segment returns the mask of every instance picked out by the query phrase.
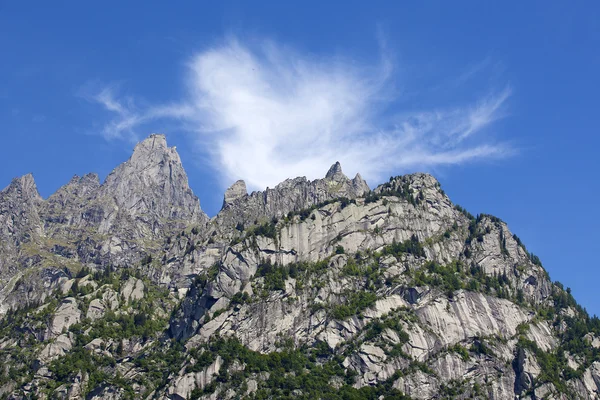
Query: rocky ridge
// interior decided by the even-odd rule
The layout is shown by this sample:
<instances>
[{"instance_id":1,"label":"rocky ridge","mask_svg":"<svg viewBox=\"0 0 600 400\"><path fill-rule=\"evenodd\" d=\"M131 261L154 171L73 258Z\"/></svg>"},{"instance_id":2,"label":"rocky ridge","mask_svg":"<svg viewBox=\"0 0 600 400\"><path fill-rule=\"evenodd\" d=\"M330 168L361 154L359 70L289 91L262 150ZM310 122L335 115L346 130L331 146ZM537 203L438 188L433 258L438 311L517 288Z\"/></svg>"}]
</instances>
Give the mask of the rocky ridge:
<instances>
[{"instance_id":1,"label":"rocky ridge","mask_svg":"<svg viewBox=\"0 0 600 400\"><path fill-rule=\"evenodd\" d=\"M489 215L473 216L450 201L431 174L414 174L395 177L371 191L360 175L349 180L336 162L322 179L290 178L272 189L248 194L244 181L235 182L225 193L222 210L209 221L191 190L178 155L162 135L152 135L137 145L132 156L100 183L97 174L75 177L46 200L40 198L31 175L16 179L0 193L0 308L5 315L0 322L0 396L7 398L308 398L385 398L598 399L600 391L600 320L590 317L560 284L551 282L539 259L528 251L502 220Z\"/></svg>"},{"instance_id":2,"label":"rocky ridge","mask_svg":"<svg viewBox=\"0 0 600 400\"><path fill-rule=\"evenodd\" d=\"M179 156L175 149L167 147L165 135L153 135L136 145L131 158L113 170L101 185L96 174L89 174L82 177L75 176L64 186L46 200L41 199L31 174L16 179L0 193L0 220L2 228L2 251L0 275L0 313L18 304L42 301L49 288L57 288L60 280L68 278L68 270L77 269L84 265L91 268L102 268L108 265L125 267L139 262L141 258L157 251L166 238L191 224L205 225L209 218L201 211L198 198L191 191ZM14 292L14 283L21 279L22 291ZM23 279L33 274L36 279Z\"/></svg>"}]
</instances>

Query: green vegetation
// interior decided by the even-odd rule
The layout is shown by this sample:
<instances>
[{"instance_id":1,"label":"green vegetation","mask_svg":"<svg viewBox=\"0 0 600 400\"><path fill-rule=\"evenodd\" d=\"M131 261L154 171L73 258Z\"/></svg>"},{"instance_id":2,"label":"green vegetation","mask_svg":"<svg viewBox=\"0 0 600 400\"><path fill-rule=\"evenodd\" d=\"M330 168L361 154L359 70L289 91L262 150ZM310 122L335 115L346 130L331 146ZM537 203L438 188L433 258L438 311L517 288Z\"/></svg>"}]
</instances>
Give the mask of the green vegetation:
<instances>
[{"instance_id":1,"label":"green vegetation","mask_svg":"<svg viewBox=\"0 0 600 400\"><path fill-rule=\"evenodd\" d=\"M440 287L445 290L447 295L452 299L454 291L462 289L496 295L497 297L509 299L518 302L517 296L519 292L512 288L511 282L506 273L489 275L484 273L479 265L473 264L468 268L463 265L460 261L454 261L446 266L442 266L432 261L427 261L423 268L416 270L412 272L413 281L416 286L422 286L426 285L431 286ZM521 301L523 295L520 291Z\"/></svg>"},{"instance_id":2,"label":"green vegetation","mask_svg":"<svg viewBox=\"0 0 600 400\"><path fill-rule=\"evenodd\" d=\"M495 356L495 355L491 348L487 346L483 338L475 338L474 341L468 350L478 355Z\"/></svg>"},{"instance_id":3,"label":"green vegetation","mask_svg":"<svg viewBox=\"0 0 600 400\"><path fill-rule=\"evenodd\" d=\"M527 253L529 258L532 263L541 267L542 267L542 265L541 260L537 256L530 252L528 252L525 246L522 242L520 238L515 234L513 234L513 238L517 243L519 246L523 248L526 253Z\"/></svg>"},{"instance_id":4,"label":"green vegetation","mask_svg":"<svg viewBox=\"0 0 600 400\"><path fill-rule=\"evenodd\" d=\"M551 297L552 307L538 307L536 319L549 320L556 329L560 341L559 346L551 352L546 352L539 348L536 343L526 338L525 328L519 329L519 347L531 351L536 357L542 371L537 379L538 383L551 382L560 392L570 394L565 381L574 378L581 378L585 370L595 361L600 361L600 349L592 347L585 339L586 335L592 334L600 338L600 319L596 316L590 317L586 310L576 303L569 288L565 290L562 284L555 281ZM580 362L580 366L575 370L569 367L565 356L565 352L572 355ZM575 310L575 316L570 316L561 312L568 308ZM565 328L558 329L561 325Z\"/></svg>"},{"instance_id":5,"label":"green vegetation","mask_svg":"<svg viewBox=\"0 0 600 400\"><path fill-rule=\"evenodd\" d=\"M257 268L256 277L263 277L263 297L267 296L269 291L280 290L285 290L285 282L289 277L297 279L297 285L300 284L310 276L316 273L325 271L329 262L329 258L314 263L304 262L300 262L288 264L284 266L277 264L272 264L270 260L264 261L259 264Z\"/></svg>"},{"instance_id":6,"label":"green vegetation","mask_svg":"<svg viewBox=\"0 0 600 400\"><path fill-rule=\"evenodd\" d=\"M468 361L470 358L469 352L465 347L458 343L448 348L448 351L451 352L455 353L459 355L463 361Z\"/></svg>"},{"instance_id":7,"label":"green vegetation","mask_svg":"<svg viewBox=\"0 0 600 400\"><path fill-rule=\"evenodd\" d=\"M400 357L410 359L410 356L404 353L402 349L403 345L408 342L410 337L403 328L401 320L406 320L406 313L411 310L398 309L386 315L383 315L379 318L375 318L365 325L359 334L348 341L342 347L344 356L349 356L353 353L359 350L361 345L365 342L370 342L383 349L386 354L391 357ZM381 335L388 329L396 333L398 337L399 341L395 343L391 343Z\"/></svg>"},{"instance_id":8,"label":"green vegetation","mask_svg":"<svg viewBox=\"0 0 600 400\"><path fill-rule=\"evenodd\" d=\"M414 206L418 205L424 200L424 196L422 192L418 192L416 196L413 189L410 187L410 183L407 177L401 176L391 177L389 181L382 185L381 190L377 193L373 191L369 192L365 197L365 204L373 203L387 196L398 197L407 201Z\"/></svg>"},{"instance_id":9,"label":"green vegetation","mask_svg":"<svg viewBox=\"0 0 600 400\"><path fill-rule=\"evenodd\" d=\"M441 398L453 399L460 395L464 394L468 389L471 385L465 380L461 380L453 379L446 383L443 383L440 388L440 392Z\"/></svg>"},{"instance_id":10,"label":"green vegetation","mask_svg":"<svg viewBox=\"0 0 600 400\"><path fill-rule=\"evenodd\" d=\"M245 292L238 292L231 298L230 305L231 306L248 303L252 300L249 294Z\"/></svg>"},{"instance_id":11,"label":"green vegetation","mask_svg":"<svg viewBox=\"0 0 600 400\"><path fill-rule=\"evenodd\" d=\"M167 382L170 375L178 372L185 360L186 356L186 348L179 342L173 340L162 344L157 343L143 354L134 359L134 363L136 367L141 368L144 375L145 383L149 385L149 389L146 393L147 396L151 389L163 387Z\"/></svg>"},{"instance_id":12,"label":"green vegetation","mask_svg":"<svg viewBox=\"0 0 600 400\"><path fill-rule=\"evenodd\" d=\"M276 239L277 233L276 225L278 221L274 219L268 222L248 228L247 233L247 237L256 236L262 236L273 239Z\"/></svg>"},{"instance_id":13,"label":"green vegetation","mask_svg":"<svg viewBox=\"0 0 600 400\"><path fill-rule=\"evenodd\" d=\"M330 309L330 316L335 319L341 320L346 319L352 316L360 316L363 310L374 305L377 299L377 295L375 293L368 291L359 291L357 292L351 292L346 294L345 302L341 304L332 305Z\"/></svg>"},{"instance_id":14,"label":"green vegetation","mask_svg":"<svg viewBox=\"0 0 600 400\"><path fill-rule=\"evenodd\" d=\"M0 322L0 335L14 339L14 344L0 352L0 361L10 363L11 367L8 371L0 370L0 384L11 382L25 382L31 380L36 369L39 353L49 342L39 342L39 338L45 332L59 303L66 297L74 297L80 310L85 314L87 308L93 299L101 299L104 293L111 291L118 293L123 282L127 281L132 275L144 281L145 289L143 299L127 302L120 301L120 309L113 311L107 309L104 315L95 321L84 318L79 322L70 326L69 330L74 339L73 348L66 354L49 363L48 368L52 375L52 379L44 380L41 385L42 392L49 395L60 385L72 383L79 373L88 374L88 381L83 390L83 396L103 383L121 387L126 398L135 398L136 394L132 387L138 378L126 380L115 371L117 361L125 352L122 339L142 344L161 335L168 326L168 312L172 305L172 300L167 290L154 285L147 279L142 277L138 270L128 269L116 270L109 266L105 270L95 271L85 268L80 269L71 288L65 297L59 290L51 295L52 300L42 306L36 305L8 313L7 317ZM138 383L151 390L157 387L159 381L151 382L149 376L139 377ZM85 348L93 339L104 339L98 344L102 353ZM160 359L160 371L169 371L169 366L164 363L168 358L163 355ZM179 349L180 357L184 355Z\"/></svg>"},{"instance_id":15,"label":"green vegetation","mask_svg":"<svg viewBox=\"0 0 600 400\"><path fill-rule=\"evenodd\" d=\"M282 266L271 264L270 260L267 262L263 262L257 267L256 276L264 278L263 285L263 289L268 291L279 290L285 290L285 282L290 275L290 268L287 266Z\"/></svg>"},{"instance_id":16,"label":"green vegetation","mask_svg":"<svg viewBox=\"0 0 600 400\"><path fill-rule=\"evenodd\" d=\"M343 197L337 198L318 203L312 206L301 210L295 211L290 211L285 218L285 222L291 221L295 216L299 216L301 221L306 220L313 212L313 211L324 207L331 204L339 203L340 209L344 209L351 204L356 204L356 200Z\"/></svg>"},{"instance_id":17,"label":"green vegetation","mask_svg":"<svg viewBox=\"0 0 600 400\"><path fill-rule=\"evenodd\" d=\"M371 340L378 336L386 330L384 329L390 329L394 331L398 334L401 343L407 343L409 339L408 334L404 330L401 325L398 318L394 316L382 316L381 318L377 318L367 324L363 330L365 332L364 339L367 340Z\"/></svg>"},{"instance_id":18,"label":"green vegetation","mask_svg":"<svg viewBox=\"0 0 600 400\"><path fill-rule=\"evenodd\" d=\"M557 390L562 393L570 394L566 384L566 380L576 377L581 377L581 372L575 371L568 366L567 361L562 350L550 352L546 352L540 349L536 343L521 336L518 343L519 348L531 351L534 355L540 367L541 371L535 381L538 383L552 383Z\"/></svg>"},{"instance_id":19,"label":"green vegetation","mask_svg":"<svg viewBox=\"0 0 600 400\"><path fill-rule=\"evenodd\" d=\"M116 314L112 311L108 311L104 317L92 323L88 321L71 325L70 331L76 333L78 339L85 344L94 338L117 339L140 337L145 340L166 329L169 321L165 318L151 318L149 309L145 309L134 313Z\"/></svg>"},{"instance_id":20,"label":"green vegetation","mask_svg":"<svg viewBox=\"0 0 600 400\"><path fill-rule=\"evenodd\" d=\"M328 314L331 318L343 320L355 315L360 316L362 311L374 305L377 298L374 288L383 286L384 282L382 271L379 265L379 261L383 256L390 255L399 257L403 254L412 254L419 257L425 257L424 249L414 234L410 239L400 243L395 242L376 253L369 252L365 254L358 253L348 258L346 263L341 272L345 276L358 278L357 286L362 287L342 294L342 300L339 304L319 305L313 305L313 311L323 308L327 309ZM259 263L255 276L263 278L260 294L263 298L267 297L271 291L285 291L285 281L289 278L296 278L296 289L301 290L309 277L315 278L315 274L324 272L328 266L329 258L316 263L293 263L284 266L272 263L268 260ZM335 249L337 254L345 254L343 247L339 246ZM311 288L318 288L318 281L312 280Z\"/></svg>"},{"instance_id":21,"label":"green vegetation","mask_svg":"<svg viewBox=\"0 0 600 400\"><path fill-rule=\"evenodd\" d=\"M373 289L373 284L375 288L383 286L383 279L382 272L376 259L371 259L369 256L363 259L361 253L357 253L352 257L348 257L346 264L341 271L343 276L348 277L355 277L364 280L364 287Z\"/></svg>"},{"instance_id":22,"label":"green vegetation","mask_svg":"<svg viewBox=\"0 0 600 400\"><path fill-rule=\"evenodd\" d=\"M191 352L195 363L189 370L200 370L211 363L211 359L219 355L224 362L215 381L227 387L239 388L246 379L257 373L269 372L269 378L260 384L259 389L249 398L258 399L276 398L281 399L312 399L323 398L335 400L357 399L410 399L392 387L392 379L379 385L357 389L352 387L356 375L346 371L342 364L343 358L334 356L321 344L311 348L304 346L297 348L288 347L281 351L264 354L252 351L240 343L237 339L216 337L209 343ZM236 359L244 366L243 370L232 373L226 372ZM196 390L192 397L214 392L217 385L210 385L203 390ZM343 382L339 388L333 387L330 380L336 376Z\"/></svg>"},{"instance_id":23,"label":"green vegetation","mask_svg":"<svg viewBox=\"0 0 600 400\"><path fill-rule=\"evenodd\" d=\"M475 217L465 209L459 205L457 203L454 207L455 209L464 215L467 219L471 220L475 220Z\"/></svg>"},{"instance_id":24,"label":"green vegetation","mask_svg":"<svg viewBox=\"0 0 600 400\"><path fill-rule=\"evenodd\" d=\"M52 362L48 367L49 371L53 373L54 377L54 383L48 388L51 389L59 384L72 382L73 375L80 372L88 374L88 381L87 386L83 391L88 392L102 383L113 384L126 390L127 397L133 398L134 394L132 387L122 378L108 372L110 368L114 368L116 364L115 360L111 357L103 356L98 355L79 346L77 347L64 356Z\"/></svg>"},{"instance_id":25,"label":"green vegetation","mask_svg":"<svg viewBox=\"0 0 600 400\"><path fill-rule=\"evenodd\" d=\"M412 235L410 239L400 243L394 241L391 245L385 246L378 256L378 258L384 255L391 255L397 257L404 253L411 254L417 257L426 257L426 255L423 247L416 236Z\"/></svg>"},{"instance_id":26,"label":"green vegetation","mask_svg":"<svg viewBox=\"0 0 600 400\"><path fill-rule=\"evenodd\" d=\"M393 256L400 260L403 254L411 254L416 257L426 257L425 252L417 237L413 235L410 239L400 243L395 241L391 244L382 248L380 251L374 253L370 251L360 252L355 253L352 257L349 256L345 265L342 270L343 276L350 277L355 277L363 280L364 287L370 290L375 290L382 287L385 284L389 286L393 284L395 280L393 278L385 279L383 275L383 271L380 267L380 261L385 256Z\"/></svg>"},{"instance_id":27,"label":"green vegetation","mask_svg":"<svg viewBox=\"0 0 600 400\"><path fill-rule=\"evenodd\" d=\"M259 224L257 219L254 224L246 229L243 223L237 223L236 228L240 233L232 239L229 245L234 246L240 243L246 239L250 239L250 245L256 247L256 237L259 236L270 238L276 241L278 234L277 225L279 221L275 216L271 220Z\"/></svg>"}]
</instances>

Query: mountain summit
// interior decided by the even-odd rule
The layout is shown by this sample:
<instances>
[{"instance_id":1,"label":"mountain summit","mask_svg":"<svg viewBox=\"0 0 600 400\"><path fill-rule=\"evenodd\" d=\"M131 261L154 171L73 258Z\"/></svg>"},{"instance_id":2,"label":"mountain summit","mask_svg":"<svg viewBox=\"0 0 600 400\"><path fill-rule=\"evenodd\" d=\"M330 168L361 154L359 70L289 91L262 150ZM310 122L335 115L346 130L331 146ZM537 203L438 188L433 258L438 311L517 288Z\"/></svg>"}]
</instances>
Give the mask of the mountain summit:
<instances>
[{"instance_id":1,"label":"mountain summit","mask_svg":"<svg viewBox=\"0 0 600 400\"><path fill-rule=\"evenodd\" d=\"M225 192L221 211L210 220L201 210L175 148L168 148L165 135L152 135L135 147L133 154L101 183L95 174L74 177L45 201L38 195L32 175L16 179L0 193L0 393L4 398L119 399L293 399L598 399L600 391L600 319L589 316L560 283L553 283L539 261L501 219L485 214L474 216L451 202L432 175L421 173L397 176L371 190L359 174L350 180L336 161L322 179L293 178L260 192L248 193L244 181L237 181Z\"/></svg>"},{"instance_id":2,"label":"mountain summit","mask_svg":"<svg viewBox=\"0 0 600 400\"><path fill-rule=\"evenodd\" d=\"M326 176L327 179L336 180L336 178L340 178L342 179L346 178L342 171L341 165L339 162L335 162L330 168L327 173Z\"/></svg>"},{"instance_id":3,"label":"mountain summit","mask_svg":"<svg viewBox=\"0 0 600 400\"><path fill-rule=\"evenodd\" d=\"M199 201L189 187L187 175L182 165L179 155L174 147L167 147L166 137L161 134L154 134L136 145L132 156L109 174L100 191L100 196L113 199L116 206L121 210L126 210L127 214L146 226L153 234L159 234L161 220L184 221L188 223L196 223L207 220L206 215L201 212Z\"/></svg>"},{"instance_id":4,"label":"mountain summit","mask_svg":"<svg viewBox=\"0 0 600 400\"><path fill-rule=\"evenodd\" d=\"M201 212L198 198L194 195L188 185L188 180L177 151L174 147L168 148L165 135L153 134L145 140L137 144L130 159L116 168L106 179L102 187L103 196L113 196L118 207L127 209L132 216L151 214L161 218L185 220L189 222L196 222L206 218Z\"/></svg>"}]
</instances>

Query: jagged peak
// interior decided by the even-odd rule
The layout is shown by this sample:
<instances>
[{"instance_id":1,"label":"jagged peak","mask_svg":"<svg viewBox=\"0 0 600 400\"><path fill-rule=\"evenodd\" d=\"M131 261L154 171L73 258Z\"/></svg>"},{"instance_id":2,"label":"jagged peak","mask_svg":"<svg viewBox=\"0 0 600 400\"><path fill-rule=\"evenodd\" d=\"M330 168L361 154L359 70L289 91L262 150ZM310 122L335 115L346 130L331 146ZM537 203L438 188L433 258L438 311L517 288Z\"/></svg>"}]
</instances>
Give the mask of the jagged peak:
<instances>
[{"instance_id":1,"label":"jagged peak","mask_svg":"<svg viewBox=\"0 0 600 400\"><path fill-rule=\"evenodd\" d=\"M75 174L70 180L67 185L70 185L79 183L82 178L77 174Z\"/></svg>"},{"instance_id":2,"label":"jagged peak","mask_svg":"<svg viewBox=\"0 0 600 400\"><path fill-rule=\"evenodd\" d=\"M157 172L156 168L160 165L167 164L178 169L184 177L186 188L187 186L187 176L183 171L183 167L179 156L175 148L167 146L166 136L163 134L151 134L145 139L137 143L130 158L124 163L115 168L107 178L107 182L111 181L115 174L119 174L148 175L155 175ZM172 169L167 169L162 172L172 172ZM157 177L152 176L150 180Z\"/></svg>"},{"instance_id":3,"label":"jagged peak","mask_svg":"<svg viewBox=\"0 0 600 400\"><path fill-rule=\"evenodd\" d=\"M58 199L62 199L66 196L73 196L82 198L88 196L100 187L100 183L99 176L95 173L88 173L81 177L77 174L73 176L69 182L61 187L47 199L51 202Z\"/></svg>"},{"instance_id":4,"label":"jagged peak","mask_svg":"<svg viewBox=\"0 0 600 400\"><path fill-rule=\"evenodd\" d=\"M236 200L247 195L247 188L244 180L238 180L228 188L225 192L224 196L223 207L227 205L231 204Z\"/></svg>"},{"instance_id":5,"label":"jagged peak","mask_svg":"<svg viewBox=\"0 0 600 400\"><path fill-rule=\"evenodd\" d=\"M347 179L347 178L342 171L342 169L341 165L339 161L336 161L330 168L327 173L325 177L326 179L335 180L343 179Z\"/></svg>"},{"instance_id":6,"label":"jagged peak","mask_svg":"<svg viewBox=\"0 0 600 400\"><path fill-rule=\"evenodd\" d=\"M136 149L141 148L149 148L152 150L159 150L168 148L165 134L152 133L145 139L141 141L135 146L134 152L135 154Z\"/></svg>"},{"instance_id":7,"label":"jagged peak","mask_svg":"<svg viewBox=\"0 0 600 400\"><path fill-rule=\"evenodd\" d=\"M41 199L32 173L27 174L19 177L14 178L8 186L2 190L2 193L12 193L16 192L25 199L33 198L37 199Z\"/></svg>"},{"instance_id":8,"label":"jagged peak","mask_svg":"<svg viewBox=\"0 0 600 400\"><path fill-rule=\"evenodd\" d=\"M357 173L355 177L352 180L353 185L358 188L360 188L363 192L362 194L368 193L370 190L370 188L366 181L364 180L360 174L361 173Z\"/></svg>"},{"instance_id":9,"label":"jagged peak","mask_svg":"<svg viewBox=\"0 0 600 400\"><path fill-rule=\"evenodd\" d=\"M175 147L168 147L165 134L152 134L135 146L132 156L125 162L114 169L106 179L100 190L102 195L113 197L118 206L128 210L133 215L146 214L150 213L161 218L185 220L204 220L205 216L201 211L198 198L194 195L189 185L187 175Z\"/></svg>"},{"instance_id":10,"label":"jagged peak","mask_svg":"<svg viewBox=\"0 0 600 400\"><path fill-rule=\"evenodd\" d=\"M14 178L12 182L16 182L25 187L36 187L35 179L34 178L32 173L28 173L24 175L23 176Z\"/></svg>"},{"instance_id":11,"label":"jagged peak","mask_svg":"<svg viewBox=\"0 0 600 400\"><path fill-rule=\"evenodd\" d=\"M418 172L409 175L410 179L415 183L425 188L438 188L441 186L438 180L432 175L428 173Z\"/></svg>"},{"instance_id":12,"label":"jagged peak","mask_svg":"<svg viewBox=\"0 0 600 400\"><path fill-rule=\"evenodd\" d=\"M416 173L401 175L390 177L389 181L380 185L374 190L379 191L384 190L393 187L395 188L400 185L407 183L414 185L418 187L429 188L439 188L440 184L438 180L429 173L416 172Z\"/></svg>"},{"instance_id":13,"label":"jagged peak","mask_svg":"<svg viewBox=\"0 0 600 400\"><path fill-rule=\"evenodd\" d=\"M98 174L96 173L88 173L81 178L81 181L89 182L92 183L100 185L100 180Z\"/></svg>"},{"instance_id":14,"label":"jagged peak","mask_svg":"<svg viewBox=\"0 0 600 400\"><path fill-rule=\"evenodd\" d=\"M319 203L342 197L352 199L362 196L370 191L369 187L359 174L352 180L343 174L340 163L336 162L329 170L325 178L310 181L305 177L289 178L278 184L273 188L267 188L263 191L258 191L248 194L244 181L236 181L225 193L222 208L215 218L219 225L236 226L237 223L249 223L265 218L280 217L286 215L290 212L307 208Z\"/></svg>"},{"instance_id":15,"label":"jagged peak","mask_svg":"<svg viewBox=\"0 0 600 400\"><path fill-rule=\"evenodd\" d=\"M82 176L80 176L76 174L72 177L68 184L70 185L77 184L90 184L99 186L100 183L98 174L96 173L89 173Z\"/></svg>"},{"instance_id":16,"label":"jagged peak","mask_svg":"<svg viewBox=\"0 0 600 400\"><path fill-rule=\"evenodd\" d=\"M152 134L145 139L137 143L128 162L135 164L141 168L158 163L167 158L176 163L181 164L180 158L174 146L170 148L167 145L166 136L163 134Z\"/></svg>"}]
</instances>

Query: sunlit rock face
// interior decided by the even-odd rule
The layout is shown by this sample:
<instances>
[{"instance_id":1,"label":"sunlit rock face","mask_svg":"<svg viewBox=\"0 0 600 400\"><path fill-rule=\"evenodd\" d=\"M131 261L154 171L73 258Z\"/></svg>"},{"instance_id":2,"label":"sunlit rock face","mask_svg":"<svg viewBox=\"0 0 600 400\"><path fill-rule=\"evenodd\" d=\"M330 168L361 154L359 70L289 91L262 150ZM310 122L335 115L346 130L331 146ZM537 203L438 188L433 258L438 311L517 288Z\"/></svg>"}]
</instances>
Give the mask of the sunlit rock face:
<instances>
[{"instance_id":1,"label":"sunlit rock face","mask_svg":"<svg viewBox=\"0 0 600 400\"><path fill-rule=\"evenodd\" d=\"M74 178L47 199L40 198L31 174L16 179L0 193L0 361L0 393L7 398L105 398L224 399L247 398L398 398L575 399L597 399L600 392L600 321L589 316L560 285L552 284L541 264L499 218L488 215L473 216L451 202L432 175L420 173L398 176L372 190L359 175L350 180L336 161L322 179L293 178L260 192L249 193L243 180L225 190L221 212L209 220L191 189L176 149L168 146L164 135L152 135L136 145L133 154L101 183L96 173Z\"/></svg>"}]
</instances>

